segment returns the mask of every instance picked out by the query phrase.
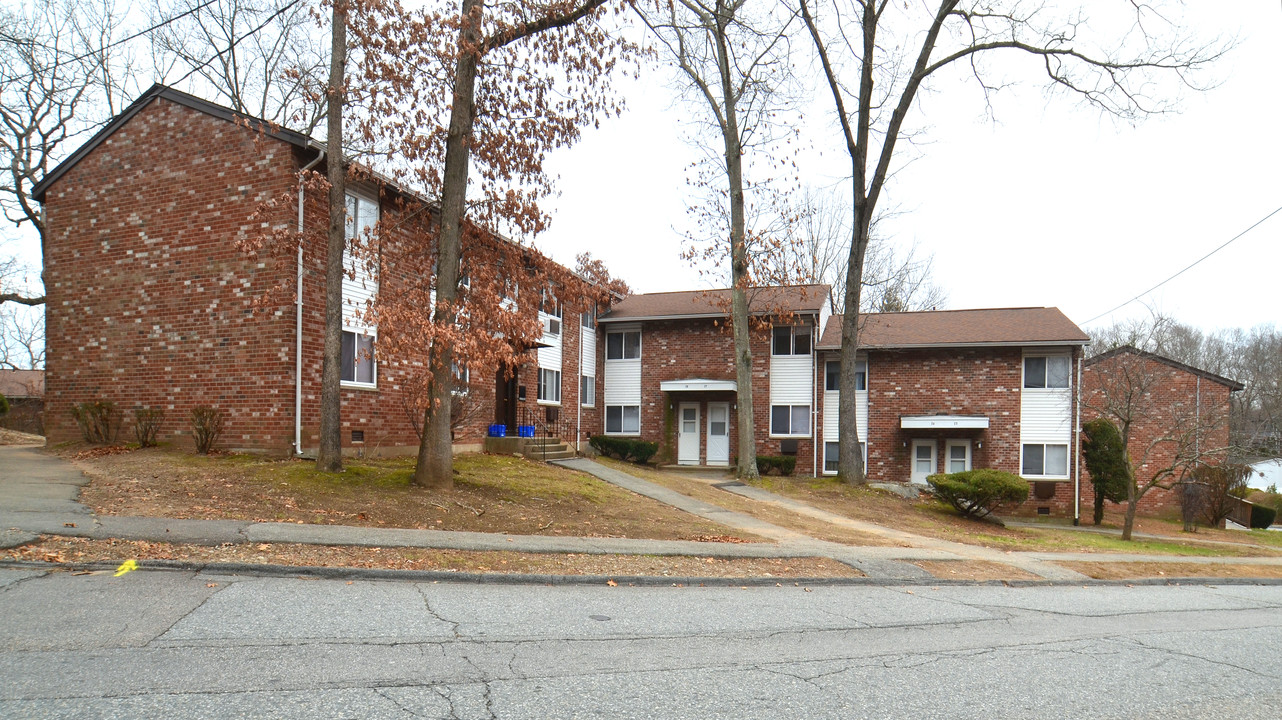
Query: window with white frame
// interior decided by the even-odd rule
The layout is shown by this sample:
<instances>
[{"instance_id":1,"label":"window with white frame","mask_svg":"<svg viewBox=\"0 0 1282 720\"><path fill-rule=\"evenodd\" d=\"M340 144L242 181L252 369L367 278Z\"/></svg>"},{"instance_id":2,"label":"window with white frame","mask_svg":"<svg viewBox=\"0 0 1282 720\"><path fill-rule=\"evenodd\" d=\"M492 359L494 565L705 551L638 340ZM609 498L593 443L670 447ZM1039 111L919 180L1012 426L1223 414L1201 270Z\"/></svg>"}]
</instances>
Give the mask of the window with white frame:
<instances>
[{"instance_id":1,"label":"window with white frame","mask_svg":"<svg viewBox=\"0 0 1282 720\"><path fill-rule=\"evenodd\" d=\"M839 442L824 442L824 473L837 473L839 469ZM864 458L866 465L866 444L861 442L857 444L860 455Z\"/></svg>"},{"instance_id":2,"label":"window with white frame","mask_svg":"<svg viewBox=\"0 0 1282 720\"><path fill-rule=\"evenodd\" d=\"M639 434L640 406L606 406L606 434L627 434L634 435Z\"/></svg>"},{"instance_id":3,"label":"window with white frame","mask_svg":"<svg viewBox=\"0 0 1282 720\"><path fill-rule=\"evenodd\" d=\"M825 390L830 391L840 391L840 361L827 361L825 364ZM867 391L867 364L864 360L856 363L856 391Z\"/></svg>"},{"instance_id":4,"label":"window with white frame","mask_svg":"<svg viewBox=\"0 0 1282 720\"><path fill-rule=\"evenodd\" d=\"M1068 444L1022 444L1022 456L1021 472L1022 476L1039 477L1057 477L1064 478L1068 477Z\"/></svg>"},{"instance_id":5,"label":"window with white frame","mask_svg":"<svg viewBox=\"0 0 1282 720\"><path fill-rule=\"evenodd\" d=\"M544 368L540 368L538 374L537 398L539 402L550 403L561 403L561 371Z\"/></svg>"},{"instance_id":6,"label":"window with white frame","mask_svg":"<svg viewBox=\"0 0 1282 720\"><path fill-rule=\"evenodd\" d=\"M950 474L971 470L971 445L969 440L947 440L945 453L945 472Z\"/></svg>"},{"instance_id":7,"label":"window with white frame","mask_svg":"<svg viewBox=\"0 0 1282 720\"><path fill-rule=\"evenodd\" d=\"M595 329L596 325L596 310L595 305L590 309L580 314L580 319L581 327L591 329Z\"/></svg>"},{"instance_id":8,"label":"window with white frame","mask_svg":"<svg viewBox=\"0 0 1282 720\"><path fill-rule=\"evenodd\" d=\"M457 362L451 361L451 368L454 380L454 385L451 392L456 395L464 395L468 393L470 381L470 373L467 367L460 366Z\"/></svg>"},{"instance_id":9,"label":"window with white frame","mask_svg":"<svg viewBox=\"0 0 1282 720\"><path fill-rule=\"evenodd\" d=\"M641 333L637 331L610 332L606 333L606 360L630 359L639 359L641 355Z\"/></svg>"},{"instance_id":10,"label":"window with white frame","mask_svg":"<svg viewBox=\"0 0 1282 720\"><path fill-rule=\"evenodd\" d=\"M588 375L581 375L580 394L581 405L585 407L591 407L595 405L595 377Z\"/></svg>"},{"instance_id":11,"label":"window with white frame","mask_svg":"<svg viewBox=\"0 0 1282 720\"><path fill-rule=\"evenodd\" d=\"M1024 361L1024 378L1023 387L1027 389L1064 389L1070 387L1071 359L1066 355L1054 355L1052 356L1025 356Z\"/></svg>"},{"instance_id":12,"label":"window with white frame","mask_svg":"<svg viewBox=\"0 0 1282 720\"><path fill-rule=\"evenodd\" d=\"M374 358L374 336L350 331L343 331L341 339L341 382L372 387L376 384L376 368Z\"/></svg>"},{"instance_id":13,"label":"window with white frame","mask_svg":"<svg viewBox=\"0 0 1282 720\"><path fill-rule=\"evenodd\" d=\"M771 422L770 435L775 436L808 436L810 431L809 427L810 405L773 405L771 409Z\"/></svg>"},{"instance_id":14,"label":"window with white frame","mask_svg":"<svg viewBox=\"0 0 1282 720\"><path fill-rule=\"evenodd\" d=\"M809 355L811 351L811 329L807 327L775 326L772 332L772 355L778 356Z\"/></svg>"}]
</instances>

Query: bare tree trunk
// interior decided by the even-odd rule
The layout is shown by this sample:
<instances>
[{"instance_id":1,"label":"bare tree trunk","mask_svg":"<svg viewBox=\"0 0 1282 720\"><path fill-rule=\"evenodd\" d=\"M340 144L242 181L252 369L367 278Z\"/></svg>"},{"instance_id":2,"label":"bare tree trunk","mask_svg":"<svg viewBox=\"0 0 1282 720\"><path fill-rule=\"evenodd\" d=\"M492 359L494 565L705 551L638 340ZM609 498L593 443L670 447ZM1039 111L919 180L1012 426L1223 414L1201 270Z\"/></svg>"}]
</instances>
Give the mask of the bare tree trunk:
<instances>
[{"instance_id":1,"label":"bare tree trunk","mask_svg":"<svg viewBox=\"0 0 1282 720\"><path fill-rule=\"evenodd\" d=\"M726 44L726 28L729 18L719 14L716 18L718 29L715 35L724 114L722 129L729 192L732 289L731 321L733 333L737 389L738 453L738 478L755 479L759 477L756 461L754 406L752 379L753 358L750 345L751 333L746 287L749 281L749 261L745 238L745 202L743 182L742 149L734 91L731 84L731 72Z\"/></svg>"},{"instance_id":2,"label":"bare tree trunk","mask_svg":"<svg viewBox=\"0 0 1282 720\"><path fill-rule=\"evenodd\" d=\"M1121 538L1125 541L1130 541L1132 538L1132 531L1136 514L1139 496L1134 480L1128 486L1127 508L1124 517L1124 521Z\"/></svg>"},{"instance_id":3,"label":"bare tree trunk","mask_svg":"<svg viewBox=\"0 0 1282 720\"><path fill-rule=\"evenodd\" d=\"M844 299L845 311L842 317L842 331L838 410L839 442L838 473L847 483L862 484L866 482L864 459L858 444L857 374L858 335L862 284L862 270L868 243L869 223L865 214L867 207L861 185L855 192L856 203L854 227L848 263L848 273Z\"/></svg>"},{"instance_id":4,"label":"bare tree trunk","mask_svg":"<svg viewBox=\"0 0 1282 720\"><path fill-rule=\"evenodd\" d=\"M341 350L343 257L345 241L346 215L346 170L343 158L343 136L342 113L344 98L347 8L342 0L336 0L333 7L332 20L332 48L328 100L328 135L329 222L325 282L325 318L320 417L320 435L316 466L319 471L337 472L342 470L341 445Z\"/></svg>"},{"instance_id":5,"label":"bare tree trunk","mask_svg":"<svg viewBox=\"0 0 1282 720\"><path fill-rule=\"evenodd\" d=\"M1094 503L1093 522L1095 526L1101 525L1103 520L1105 499L1104 494L1097 489L1095 493Z\"/></svg>"},{"instance_id":6,"label":"bare tree trunk","mask_svg":"<svg viewBox=\"0 0 1282 720\"><path fill-rule=\"evenodd\" d=\"M462 19L450 126L447 140L441 206L441 221L437 244L436 307L433 312L436 326L450 325L455 321L453 304L456 300L461 249L462 222L464 217L471 136L475 117L474 91L480 52L480 30L484 0L462 0ZM432 375L424 421L424 429L414 476L415 484L437 489L448 489L453 486L452 443L450 429L453 377L452 365L453 353L447 343L434 343L431 353L430 371Z\"/></svg>"}]
</instances>

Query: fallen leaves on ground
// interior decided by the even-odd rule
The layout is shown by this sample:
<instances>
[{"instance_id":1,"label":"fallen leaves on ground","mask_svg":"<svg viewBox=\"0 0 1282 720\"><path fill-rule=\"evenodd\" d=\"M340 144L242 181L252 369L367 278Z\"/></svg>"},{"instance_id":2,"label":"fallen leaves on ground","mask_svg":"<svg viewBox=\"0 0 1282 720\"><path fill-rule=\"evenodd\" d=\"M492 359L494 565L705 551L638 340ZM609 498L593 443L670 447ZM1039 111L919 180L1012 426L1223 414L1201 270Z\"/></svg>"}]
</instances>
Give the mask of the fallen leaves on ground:
<instances>
[{"instance_id":1,"label":"fallen leaves on ground","mask_svg":"<svg viewBox=\"0 0 1282 720\"><path fill-rule=\"evenodd\" d=\"M117 564L128 558L136 559L139 567L145 570L148 560L164 559L196 563L239 563L280 565L516 574L587 575L612 577L645 576L750 578L755 577L860 577L862 572L828 558L726 558L707 563L707 557L673 556L520 553L508 551L463 551L410 548L372 548L274 543L227 543L217 546L44 536L35 542L20 547L0 550L0 559L42 561L50 554L64 558L64 562L77 563L103 562Z\"/></svg>"}]
</instances>

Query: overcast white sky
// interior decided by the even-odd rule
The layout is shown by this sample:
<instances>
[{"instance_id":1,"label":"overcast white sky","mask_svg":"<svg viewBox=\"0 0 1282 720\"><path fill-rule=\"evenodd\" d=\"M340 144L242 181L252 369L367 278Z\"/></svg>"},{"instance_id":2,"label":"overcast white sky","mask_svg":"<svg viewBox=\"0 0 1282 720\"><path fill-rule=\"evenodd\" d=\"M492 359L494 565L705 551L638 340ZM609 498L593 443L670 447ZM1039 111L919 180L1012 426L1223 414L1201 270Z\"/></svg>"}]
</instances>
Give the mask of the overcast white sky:
<instances>
[{"instance_id":1,"label":"overcast white sky","mask_svg":"<svg viewBox=\"0 0 1282 720\"><path fill-rule=\"evenodd\" d=\"M1046 100L1038 86L1009 90L996 104L996 123L986 117L974 86L942 86L909 120L929 128L917 159L898 173L886 199L902 212L886 227L892 241L934 253L934 278L948 293L948 308L1055 306L1088 330L1125 317L1147 316L1149 309L1139 302L1087 325L1087 321L1160 282L1282 206L1282 102L1278 48L1282 46L1282 7L1276 2L1197 3L1192 18L1205 36L1238 36L1239 44L1214 72L1221 84L1184 101L1181 114L1151 118L1131 128L1061 99ZM575 148L556 154L549 166L560 175L562 195L553 207L553 228L536 243L559 260L571 265L576 253L589 249L641 293L705 287L709 284L680 259L686 199L685 168L698 154L683 141L693 107L672 103L660 76L626 88L630 112L589 132ZM1282 217L1281 213L1143 300L1167 315L1207 330L1278 322L1282 296ZM836 131L814 142L827 144L824 164L812 161L806 171L816 186L837 182L844 157Z\"/></svg>"}]
</instances>

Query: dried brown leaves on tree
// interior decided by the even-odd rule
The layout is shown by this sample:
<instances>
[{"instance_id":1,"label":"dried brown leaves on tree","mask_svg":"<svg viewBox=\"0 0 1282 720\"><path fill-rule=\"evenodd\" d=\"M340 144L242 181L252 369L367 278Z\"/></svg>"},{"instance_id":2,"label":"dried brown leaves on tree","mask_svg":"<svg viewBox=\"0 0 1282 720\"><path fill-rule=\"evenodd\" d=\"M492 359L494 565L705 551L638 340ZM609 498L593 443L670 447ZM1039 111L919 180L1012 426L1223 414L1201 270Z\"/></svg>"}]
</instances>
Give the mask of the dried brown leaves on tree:
<instances>
[{"instance_id":1,"label":"dried brown leaves on tree","mask_svg":"<svg viewBox=\"0 0 1282 720\"><path fill-rule=\"evenodd\" d=\"M365 95L358 133L381 153L378 165L400 185L412 189L440 212L418 232L389 243L388 226L381 227L380 275L386 279L372 313L380 327L380 352L389 357L417 352L424 397L423 434L414 481L437 488L452 485L450 423L454 372L461 367L482 374L517 362L541 331L530 305L549 290L564 304L582 308L601 292L536 252L499 235L525 240L546 228L549 219L538 205L554 188L542 165L548 153L577 140L582 128L621 110L621 102L609 91L609 76L633 48L605 27L611 15L620 11L603 0L555 0L485 4L477 0L408 10L394 0L354 4L350 30L361 57L355 73ZM405 292L387 290L397 277L433 279ZM504 301L515 297L518 309Z\"/></svg>"}]
</instances>

